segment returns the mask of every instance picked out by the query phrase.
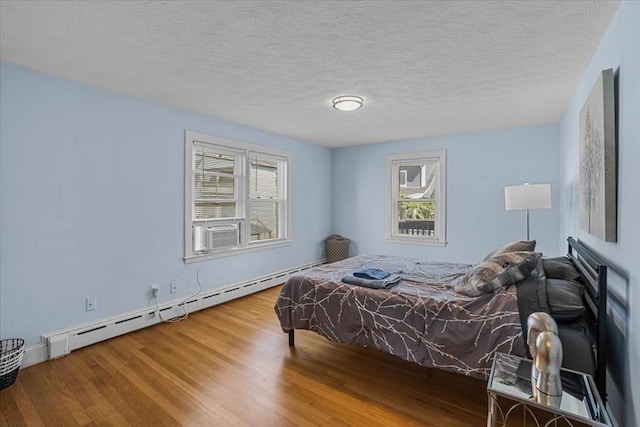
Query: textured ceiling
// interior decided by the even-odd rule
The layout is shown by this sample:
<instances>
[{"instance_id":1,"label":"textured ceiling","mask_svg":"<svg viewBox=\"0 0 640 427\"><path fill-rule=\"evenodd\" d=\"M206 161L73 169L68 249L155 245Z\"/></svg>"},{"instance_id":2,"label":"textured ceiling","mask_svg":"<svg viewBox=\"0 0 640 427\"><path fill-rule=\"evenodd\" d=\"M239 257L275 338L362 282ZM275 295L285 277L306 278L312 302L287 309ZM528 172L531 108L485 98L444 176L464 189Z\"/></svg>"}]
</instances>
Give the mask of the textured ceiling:
<instances>
[{"instance_id":1,"label":"textured ceiling","mask_svg":"<svg viewBox=\"0 0 640 427\"><path fill-rule=\"evenodd\" d=\"M0 54L2 60L280 134L332 147L558 122L598 44L619 5L618 1L175 1L4 1L0 1ZM354 112L340 112L331 108L331 98L347 93L365 97L365 107Z\"/></svg>"}]
</instances>

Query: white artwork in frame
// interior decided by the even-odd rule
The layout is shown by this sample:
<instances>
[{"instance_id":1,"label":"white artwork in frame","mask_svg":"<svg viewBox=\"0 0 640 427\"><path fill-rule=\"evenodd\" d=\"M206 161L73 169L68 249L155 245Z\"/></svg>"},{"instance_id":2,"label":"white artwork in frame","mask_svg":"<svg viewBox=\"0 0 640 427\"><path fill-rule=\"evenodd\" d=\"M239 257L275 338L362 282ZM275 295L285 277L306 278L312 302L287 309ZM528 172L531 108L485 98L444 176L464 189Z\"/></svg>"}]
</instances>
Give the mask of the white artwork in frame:
<instances>
[{"instance_id":1,"label":"white artwork in frame","mask_svg":"<svg viewBox=\"0 0 640 427\"><path fill-rule=\"evenodd\" d=\"M608 69L601 72L590 94L584 104L580 114L580 145L579 194L579 224L580 228L601 239L610 242L617 242L617 180L614 81L613 69Z\"/></svg>"}]
</instances>

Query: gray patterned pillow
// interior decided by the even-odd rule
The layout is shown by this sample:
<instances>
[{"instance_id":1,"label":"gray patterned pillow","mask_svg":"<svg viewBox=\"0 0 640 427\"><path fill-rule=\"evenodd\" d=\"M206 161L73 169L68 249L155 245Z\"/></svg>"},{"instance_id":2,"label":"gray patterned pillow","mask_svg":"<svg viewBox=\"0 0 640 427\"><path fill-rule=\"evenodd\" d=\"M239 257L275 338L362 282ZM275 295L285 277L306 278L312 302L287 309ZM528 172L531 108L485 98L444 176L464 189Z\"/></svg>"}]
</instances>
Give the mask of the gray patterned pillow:
<instances>
[{"instance_id":1,"label":"gray patterned pillow","mask_svg":"<svg viewBox=\"0 0 640 427\"><path fill-rule=\"evenodd\" d=\"M482 258L481 262L485 261L494 256L500 255L505 253L525 251L534 252L536 245L535 239L530 241L515 241L505 245L489 253Z\"/></svg>"},{"instance_id":2,"label":"gray patterned pillow","mask_svg":"<svg viewBox=\"0 0 640 427\"><path fill-rule=\"evenodd\" d=\"M515 283L529 276L535 268L542 254L538 252L521 251L507 253L495 256L478 264L468 271L465 275L458 279L454 287L455 291L470 296L479 296L483 294L490 293L501 287Z\"/></svg>"}]
</instances>

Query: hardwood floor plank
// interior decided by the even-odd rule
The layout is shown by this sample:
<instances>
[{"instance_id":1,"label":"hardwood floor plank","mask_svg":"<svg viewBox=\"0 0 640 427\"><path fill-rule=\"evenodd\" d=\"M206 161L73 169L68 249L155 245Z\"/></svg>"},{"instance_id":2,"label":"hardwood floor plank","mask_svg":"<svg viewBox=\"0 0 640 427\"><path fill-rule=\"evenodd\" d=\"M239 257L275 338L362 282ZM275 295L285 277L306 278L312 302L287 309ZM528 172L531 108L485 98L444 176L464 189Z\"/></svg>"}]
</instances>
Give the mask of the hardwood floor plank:
<instances>
[{"instance_id":1,"label":"hardwood floor plank","mask_svg":"<svg viewBox=\"0 0 640 427\"><path fill-rule=\"evenodd\" d=\"M3 398L1 404L3 416L0 420L1 421L0 425L6 425L25 426L27 425L23 418L20 415L20 409L12 395L5 398Z\"/></svg>"},{"instance_id":2,"label":"hardwood floor plank","mask_svg":"<svg viewBox=\"0 0 640 427\"><path fill-rule=\"evenodd\" d=\"M297 331L295 348L288 348L288 336L281 329L273 308L280 286L192 314L183 322L161 324L77 350L66 357L21 370L16 384L0 392L0 427L37 426L298 426L477 426L485 424L487 401L484 382L455 374L424 368L372 349L333 343L311 332Z\"/></svg>"},{"instance_id":3,"label":"hardwood floor plank","mask_svg":"<svg viewBox=\"0 0 640 427\"><path fill-rule=\"evenodd\" d=\"M137 356L128 365L121 362L121 356L129 350L120 342L113 342L113 352L108 359L100 360L105 365L109 365L122 371L135 385L148 403L154 406L156 410L165 412L169 420L174 419L168 425L188 425L193 422L205 422L215 415L228 425L241 425L238 420L233 418L222 408L218 411L197 405L185 391L177 384L158 374L154 367L149 366ZM176 365L183 362L176 360Z\"/></svg>"},{"instance_id":4,"label":"hardwood floor plank","mask_svg":"<svg viewBox=\"0 0 640 427\"><path fill-rule=\"evenodd\" d=\"M7 424L0 423L0 426L9 425L15 425L16 427L24 425L26 426L41 427L45 425L28 395L23 387L21 382L17 382L12 386L14 393L11 395L7 395L6 401L0 398L0 404L2 404L2 414L7 416L5 418ZM5 410L4 406L11 400L13 400L15 404L15 408Z\"/></svg>"},{"instance_id":5,"label":"hardwood floor plank","mask_svg":"<svg viewBox=\"0 0 640 427\"><path fill-rule=\"evenodd\" d=\"M79 378L85 377L91 379L91 383L85 393L90 394L94 402L102 398L108 400L127 420L131 425L143 425L148 422L158 426L169 425L165 421L168 417L160 407L151 405L140 397L143 393L117 369L109 369L109 363L96 363L92 355L87 352L83 362L70 367L76 370ZM101 360L109 360L102 354L96 356ZM88 358L90 363L85 362Z\"/></svg>"}]
</instances>

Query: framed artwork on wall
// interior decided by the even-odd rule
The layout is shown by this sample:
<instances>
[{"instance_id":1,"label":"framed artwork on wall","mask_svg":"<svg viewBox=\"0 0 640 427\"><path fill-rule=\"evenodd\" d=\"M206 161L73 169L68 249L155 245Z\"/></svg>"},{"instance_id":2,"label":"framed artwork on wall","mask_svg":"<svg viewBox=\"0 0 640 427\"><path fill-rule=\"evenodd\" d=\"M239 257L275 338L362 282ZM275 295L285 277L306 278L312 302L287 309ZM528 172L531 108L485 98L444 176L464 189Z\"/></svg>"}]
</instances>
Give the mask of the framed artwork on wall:
<instances>
[{"instance_id":1,"label":"framed artwork on wall","mask_svg":"<svg viewBox=\"0 0 640 427\"><path fill-rule=\"evenodd\" d=\"M617 242L617 172L616 149L615 116L614 74L612 69L608 69L601 72L590 94L583 105L580 115L580 140L579 144L580 158L579 181L579 224L580 228L601 239L610 242Z\"/></svg>"}]
</instances>

